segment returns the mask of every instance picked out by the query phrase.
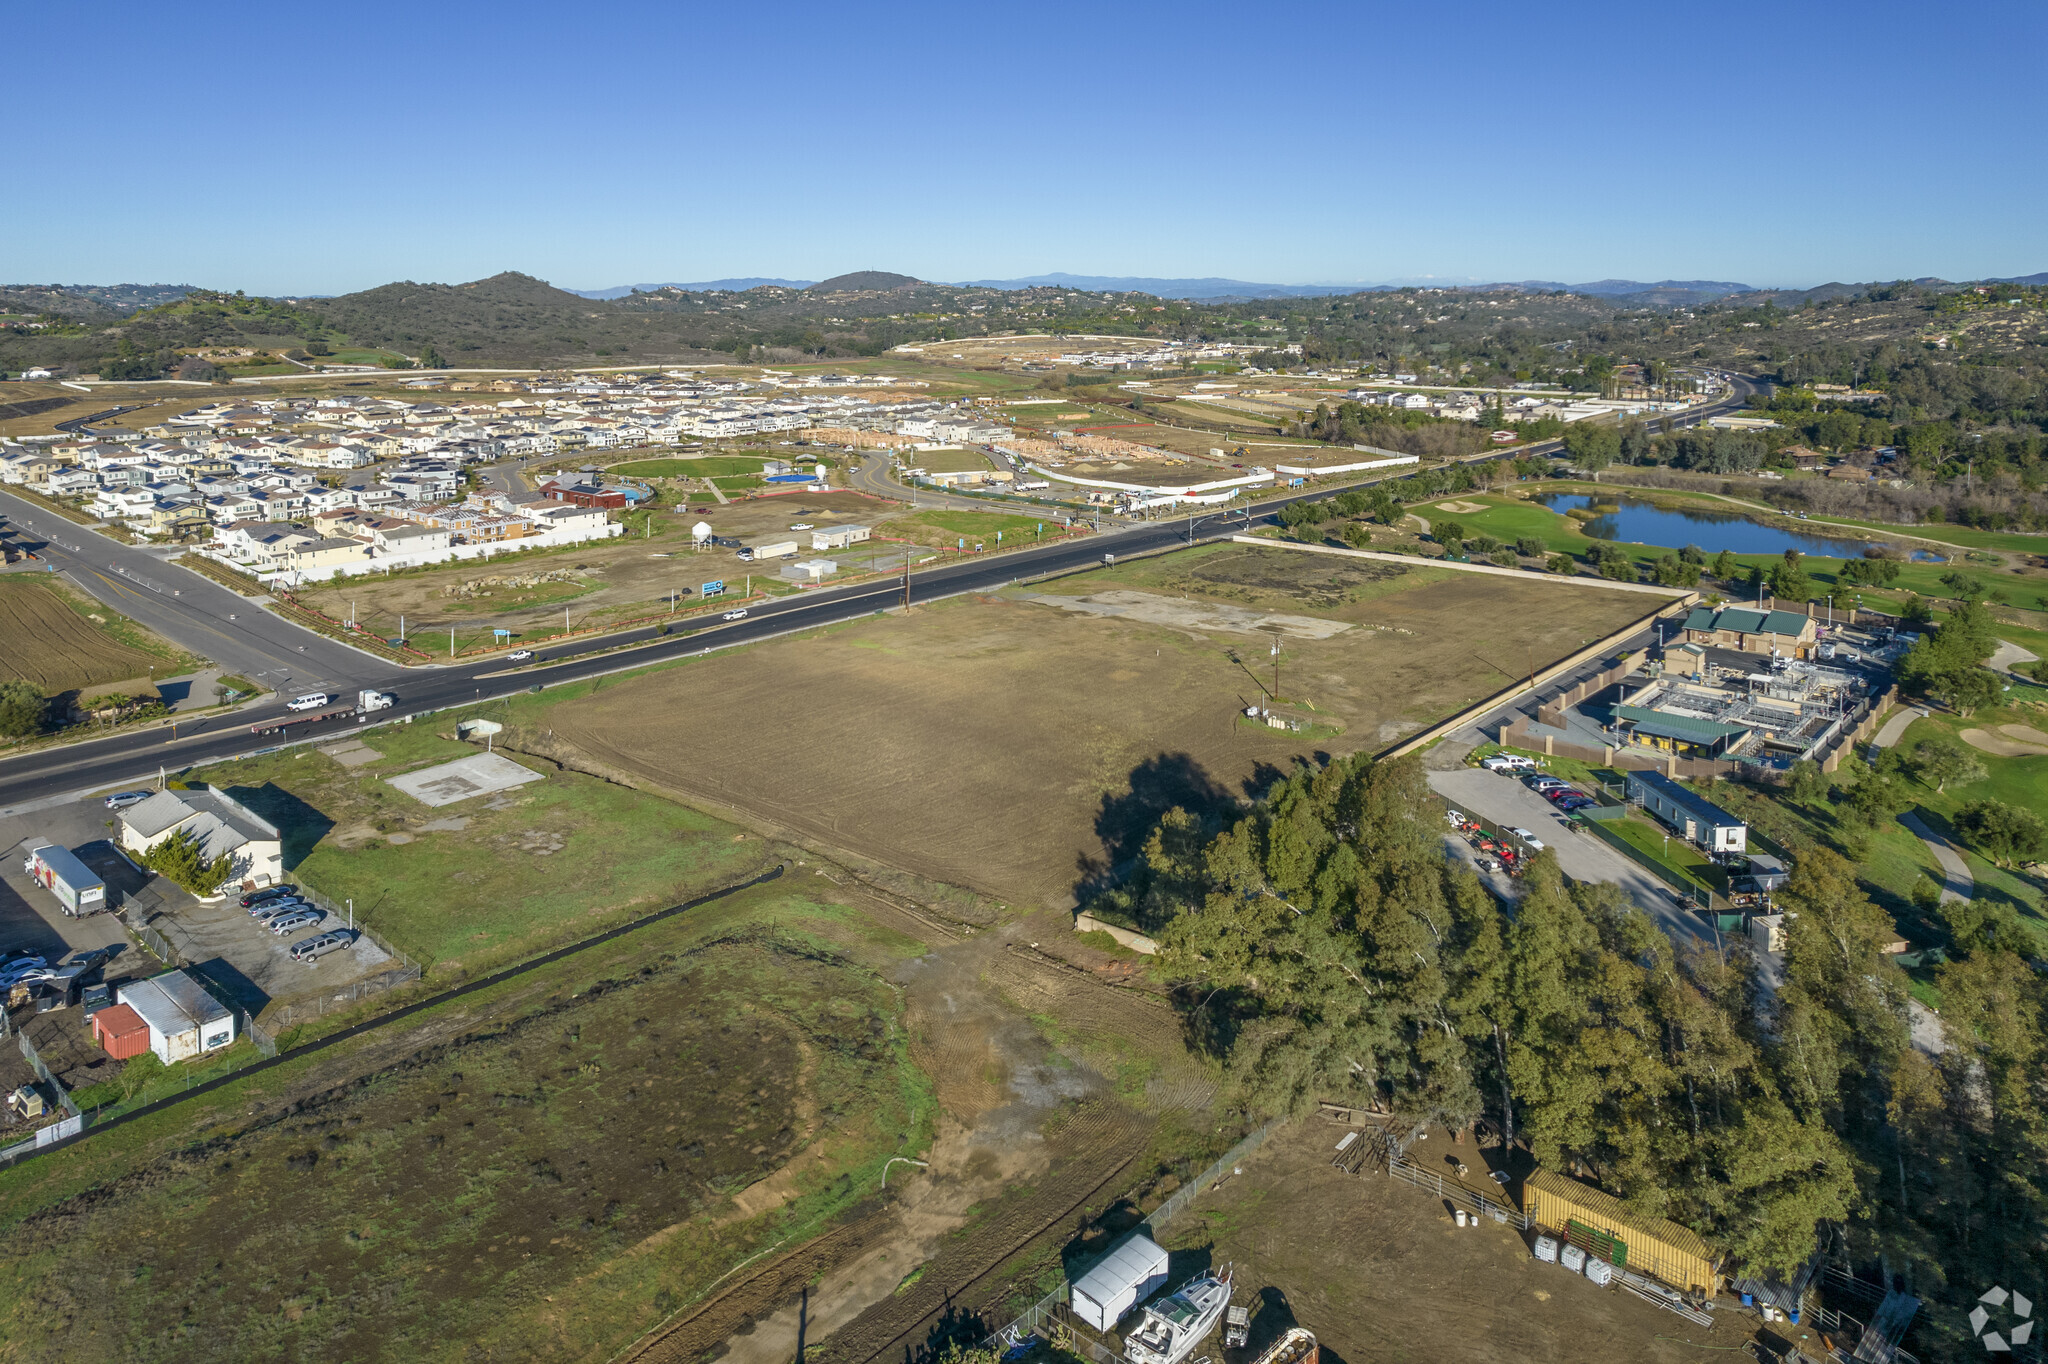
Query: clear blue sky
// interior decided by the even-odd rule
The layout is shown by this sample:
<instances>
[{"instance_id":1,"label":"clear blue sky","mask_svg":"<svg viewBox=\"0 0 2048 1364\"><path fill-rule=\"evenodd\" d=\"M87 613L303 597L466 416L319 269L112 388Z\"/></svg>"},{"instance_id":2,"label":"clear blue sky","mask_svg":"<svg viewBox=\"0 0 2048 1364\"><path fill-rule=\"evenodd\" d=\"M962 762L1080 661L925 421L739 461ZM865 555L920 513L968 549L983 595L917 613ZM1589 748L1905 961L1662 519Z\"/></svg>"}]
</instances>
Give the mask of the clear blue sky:
<instances>
[{"instance_id":1,"label":"clear blue sky","mask_svg":"<svg viewBox=\"0 0 2048 1364\"><path fill-rule=\"evenodd\" d=\"M16 5L8 18L10 104L7 206L0 214L0 282L181 282L270 293L337 293L397 279L461 281L515 268L572 288L752 275L809 278L872 267L949 280L1060 271L1303 282L1457 279L1707 278L1780 286L1932 274L1954 279L2048 271L2048 88L2032 71L2048 37L2048 7L2024 3L1695 6L1494 3L1297 5L441 4Z\"/></svg>"}]
</instances>

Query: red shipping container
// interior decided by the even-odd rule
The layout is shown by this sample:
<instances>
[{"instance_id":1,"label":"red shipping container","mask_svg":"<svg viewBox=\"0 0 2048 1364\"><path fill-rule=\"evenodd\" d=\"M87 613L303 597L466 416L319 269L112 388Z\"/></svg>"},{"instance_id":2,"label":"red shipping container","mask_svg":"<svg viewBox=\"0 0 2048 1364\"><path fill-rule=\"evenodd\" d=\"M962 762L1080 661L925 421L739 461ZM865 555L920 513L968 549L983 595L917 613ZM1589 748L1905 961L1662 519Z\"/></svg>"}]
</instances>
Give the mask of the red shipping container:
<instances>
[{"instance_id":1,"label":"red shipping container","mask_svg":"<svg viewBox=\"0 0 2048 1364\"><path fill-rule=\"evenodd\" d=\"M91 1026L95 1038L112 1057L125 1060L136 1056L149 1049L149 1027L131 1006L123 1003L99 1010L92 1017Z\"/></svg>"}]
</instances>

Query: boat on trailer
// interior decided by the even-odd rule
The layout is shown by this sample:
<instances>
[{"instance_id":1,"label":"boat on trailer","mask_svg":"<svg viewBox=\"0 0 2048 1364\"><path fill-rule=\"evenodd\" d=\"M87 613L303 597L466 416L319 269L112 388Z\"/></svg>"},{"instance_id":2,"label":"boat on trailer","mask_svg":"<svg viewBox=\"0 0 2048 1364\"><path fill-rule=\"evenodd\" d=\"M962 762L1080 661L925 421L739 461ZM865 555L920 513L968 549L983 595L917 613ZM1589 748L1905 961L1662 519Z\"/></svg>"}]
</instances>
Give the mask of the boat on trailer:
<instances>
[{"instance_id":1,"label":"boat on trailer","mask_svg":"<svg viewBox=\"0 0 2048 1364\"><path fill-rule=\"evenodd\" d=\"M1212 1271L1198 1276L1164 1299L1142 1309L1142 1320L1135 1331L1125 1336L1125 1358L1132 1364L1182 1364L1222 1318L1229 1302L1233 1286L1233 1271L1227 1269L1220 1275Z\"/></svg>"},{"instance_id":2,"label":"boat on trailer","mask_svg":"<svg viewBox=\"0 0 2048 1364\"><path fill-rule=\"evenodd\" d=\"M1258 1357L1254 1364L1319 1364L1319 1348L1314 1334L1304 1328L1297 1326L1288 1329Z\"/></svg>"}]
</instances>

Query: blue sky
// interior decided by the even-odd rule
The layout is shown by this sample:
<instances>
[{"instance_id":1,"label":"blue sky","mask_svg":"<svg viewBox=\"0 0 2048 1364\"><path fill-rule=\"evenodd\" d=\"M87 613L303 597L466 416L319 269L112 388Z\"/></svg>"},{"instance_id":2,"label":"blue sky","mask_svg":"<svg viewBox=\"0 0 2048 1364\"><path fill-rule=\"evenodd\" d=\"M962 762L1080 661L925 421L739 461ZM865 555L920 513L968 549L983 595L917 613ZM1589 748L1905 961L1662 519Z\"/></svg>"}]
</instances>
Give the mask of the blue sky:
<instances>
[{"instance_id":1,"label":"blue sky","mask_svg":"<svg viewBox=\"0 0 2048 1364\"><path fill-rule=\"evenodd\" d=\"M1001 278L1051 271L1306 282L1454 279L1701 278L1787 286L1929 274L1958 279L2048 270L2048 92L2025 69L2048 37L2048 9L2034 3L1781 5L1743 11L1652 5L721 5L602 4L17 5L9 17L14 92L0 282L181 282L270 293L347 291L398 279L461 281L515 268L572 288L752 275L810 278L874 267L939 279Z\"/></svg>"}]
</instances>

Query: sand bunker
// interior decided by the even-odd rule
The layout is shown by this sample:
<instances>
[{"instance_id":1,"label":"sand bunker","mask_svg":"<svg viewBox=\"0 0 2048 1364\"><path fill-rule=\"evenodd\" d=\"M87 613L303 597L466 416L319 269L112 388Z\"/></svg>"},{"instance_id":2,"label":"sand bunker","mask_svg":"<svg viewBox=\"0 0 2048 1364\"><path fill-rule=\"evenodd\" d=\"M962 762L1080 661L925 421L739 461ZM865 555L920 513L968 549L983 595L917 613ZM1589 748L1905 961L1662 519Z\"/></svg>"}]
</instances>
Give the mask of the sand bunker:
<instances>
[{"instance_id":1,"label":"sand bunker","mask_svg":"<svg viewBox=\"0 0 2048 1364\"><path fill-rule=\"evenodd\" d=\"M1444 513L1470 515L1481 513L1490 509L1486 504L1459 500L1454 500L1435 504L1433 510Z\"/></svg>"},{"instance_id":2,"label":"sand bunker","mask_svg":"<svg viewBox=\"0 0 2048 1364\"><path fill-rule=\"evenodd\" d=\"M1181 630L1251 634L1277 634L1300 639L1326 639L1353 628L1350 623L1308 616L1263 612L1237 607L1116 588L1078 597L1038 594L1027 596L1026 600L1086 614L1121 617Z\"/></svg>"},{"instance_id":3,"label":"sand bunker","mask_svg":"<svg viewBox=\"0 0 2048 1364\"><path fill-rule=\"evenodd\" d=\"M2048 755L2048 735L2030 727L2018 725L2004 725L1999 733L1974 728L1962 731L1960 735L1964 742L1982 751L2001 757L2011 757Z\"/></svg>"}]
</instances>

